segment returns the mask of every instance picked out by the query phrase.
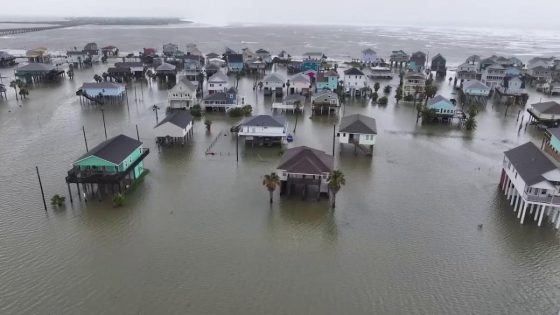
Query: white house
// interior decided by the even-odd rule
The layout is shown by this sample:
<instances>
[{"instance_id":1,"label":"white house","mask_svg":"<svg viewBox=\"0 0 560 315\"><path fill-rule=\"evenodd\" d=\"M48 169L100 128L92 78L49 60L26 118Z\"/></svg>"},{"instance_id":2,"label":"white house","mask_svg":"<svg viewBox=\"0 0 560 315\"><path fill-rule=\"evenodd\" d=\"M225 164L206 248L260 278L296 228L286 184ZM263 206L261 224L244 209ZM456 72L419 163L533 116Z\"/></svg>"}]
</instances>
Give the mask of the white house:
<instances>
[{"instance_id":1,"label":"white house","mask_svg":"<svg viewBox=\"0 0 560 315\"><path fill-rule=\"evenodd\" d=\"M425 74L413 72L409 72L404 75L403 80L403 96L410 95L416 95L418 96L423 95L425 88L425 83L426 79L424 75Z\"/></svg>"},{"instance_id":2,"label":"white house","mask_svg":"<svg viewBox=\"0 0 560 315\"><path fill-rule=\"evenodd\" d=\"M365 63L372 64L376 64L380 61L376 52L373 50L369 48L368 48L362 51L362 61Z\"/></svg>"},{"instance_id":3,"label":"white house","mask_svg":"<svg viewBox=\"0 0 560 315\"><path fill-rule=\"evenodd\" d=\"M493 89L497 86L502 83L505 76L506 69L502 66L498 64L487 65L489 66L482 70L481 82L489 87Z\"/></svg>"},{"instance_id":4,"label":"white house","mask_svg":"<svg viewBox=\"0 0 560 315\"><path fill-rule=\"evenodd\" d=\"M222 92L228 89L229 87L229 81L227 76L221 71L217 71L216 73L209 78L208 78L207 82L207 86L208 94L213 94L217 92Z\"/></svg>"},{"instance_id":5,"label":"white house","mask_svg":"<svg viewBox=\"0 0 560 315\"><path fill-rule=\"evenodd\" d=\"M173 110L161 121L155 126L155 131L156 137L158 144L168 142L172 139L176 141L179 141L184 144L187 137L192 134L193 119L189 111L185 110Z\"/></svg>"},{"instance_id":6,"label":"white house","mask_svg":"<svg viewBox=\"0 0 560 315\"><path fill-rule=\"evenodd\" d=\"M290 77L289 81L290 85L289 87L290 93L288 94L300 93L305 94L309 93L311 82L309 76L306 75L302 73L298 73Z\"/></svg>"},{"instance_id":7,"label":"white house","mask_svg":"<svg viewBox=\"0 0 560 315\"><path fill-rule=\"evenodd\" d=\"M238 101L237 90L232 87L226 91L216 92L212 94L206 95L203 99L202 104L205 109L212 109L217 110L224 109L226 112L232 108L238 106ZM242 98L242 104L244 103Z\"/></svg>"},{"instance_id":8,"label":"white house","mask_svg":"<svg viewBox=\"0 0 560 315\"><path fill-rule=\"evenodd\" d=\"M457 67L456 74L457 79L462 80L474 80L476 79L478 66L477 64L469 62L465 62Z\"/></svg>"},{"instance_id":9,"label":"white house","mask_svg":"<svg viewBox=\"0 0 560 315\"><path fill-rule=\"evenodd\" d=\"M172 108L189 108L194 105L198 104L197 93L197 87L190 81L186 77L182 77L173 88L168 91L168 96L169 106Z\"/></svg>"},{"instance_id":10,"label":"white house","mask_svg":"<svg viewBox=\"0 0 560 315\"><path fill-rule=\"evenodd\" d=\"M271 105L273 110L288 111L288 110L293 112L298 111L303 111L304 105L306 98L305 96L297 94L290 94L286 96L285 96L282 102L275 102Z\"/></svg>"},{"instance_id":11,"label":"white house","mask_svg":"<svg viewBox=\"0 0 560 315\"><path fill-rule=\"evenodd\" d=\"M517 217L523 225L526 216L534 214L534 219L538 221L538 227L542 224L543 218L545 214L549 217L558 230L560 226L560 169L551 161L549 157L534 144L529 142L505 152L504 153L503 165L500 182L500 186L513 208L514 212L517 212Z\"/></svg>"},{"instance_id":12,"label":"white house","mask_svg":"<svg viewBox=\"0 0 560 315\"><path fill-rule=\"evenodd\" d=\"M355 90L359 90L363 88L368 86L368 79L366 75L365 76L363 72L356 68L351 68L349 69L344 71L344 86L346 91L349 91L353 89Z\"/></svg>"},{"instance_id":13,"label":"white house","mask_svg":"<svg viewBox=\"0 0 560 315\"><path fill-rule=\"evenodd\" d=\"M341 120L338 135L340 144L353 144L357 146L369 146L370 148L368 154L371 154L376 140L377 132L376 121L374 118L359 114L352 114L354 115L344 116Z\"/></svg>"},{"instance_id":14,"label":"white house","mask_svg":"<svg viewBox=\"0 0 560 315\"><path fill-rule=\"evenodd\" d=\"M283 89L285 82L285 80L280 73L271 73L267 75L262 79L264 91L265 96L266 95L271 95L273 92L277 94L277 96L281 96L283 93Z\"/></svg>"},{"instance_id":15,"label":"white house","mask_svg":"<svg viewBox=\"0 0 560 315\"><path fill-rule=\"evenodd\" d=\"M238 135L245 137L245 141L271 143L280 143L287 137L287 124L283 116L257 115L259 116L250 117L244 120L240 127Z\"/></svg>"}]
</instances>

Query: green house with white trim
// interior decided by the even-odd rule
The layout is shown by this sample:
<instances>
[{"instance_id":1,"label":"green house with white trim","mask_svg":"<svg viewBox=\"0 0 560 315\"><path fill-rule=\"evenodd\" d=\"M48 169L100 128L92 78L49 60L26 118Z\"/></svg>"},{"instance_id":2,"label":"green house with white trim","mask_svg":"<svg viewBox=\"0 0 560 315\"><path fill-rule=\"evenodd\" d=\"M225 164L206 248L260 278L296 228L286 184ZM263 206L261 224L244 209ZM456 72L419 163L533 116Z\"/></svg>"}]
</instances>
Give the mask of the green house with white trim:
<instances>
[{"instance_id":1,"label":"green house with white trim","mask_svg":"<svg viewBox=\"0 0 560 315\"><path fill-rule=\"evenodd\" d=\"M120 189L130 184L144 173L144 167L143 160L149 153L149 149L143 147L143 143L137 140L122 134L105 141L96 146L80 157L76 161L72 163L73 167L68 173L66 179L67 183L108 185L113 189L113 185L118 185Z\"/></svg>"},{"instance_id":2,"label":"green house with white trim","mask_svg":"<svg viewBox=\"0 0 560 315\"><path fill-rule=\"evenodd\" d=\"M426 105L426 109L434 109L438 117L447 117L452 118L456 113L456 109L454 104L449 100L441 95L437 95L437 96L429 100Z\"/></svg>"}]
</instances>

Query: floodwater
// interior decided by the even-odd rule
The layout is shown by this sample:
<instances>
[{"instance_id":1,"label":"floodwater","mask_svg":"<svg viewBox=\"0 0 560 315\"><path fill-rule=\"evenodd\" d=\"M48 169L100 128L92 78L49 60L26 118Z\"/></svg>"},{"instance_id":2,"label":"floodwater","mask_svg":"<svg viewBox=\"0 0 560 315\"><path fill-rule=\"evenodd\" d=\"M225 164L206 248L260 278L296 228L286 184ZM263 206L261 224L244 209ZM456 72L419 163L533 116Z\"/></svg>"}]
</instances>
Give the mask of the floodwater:
<instances>
[{"instance_id":1,"label":"floodwater","mask_svg":"<svg viewBox=\"0 0 560 315\"><path fill-rule=\"evenodd\" d=\"M74 185L74 203L44 212L34 166L39 166L47 198L57 193L69 196L64 178L73 160L85 151L81 128L85 127L90 147L105 139L101 114L98 107L80 104L74 93L80 85L108 66L97 65L90 69L75 70L75 79L33 87L27 100L16 102L13 90L8 89L8 100L0 103L0 314L474 314L555 314L560 308L560 234L546 221L540 229L531 219L521 226L498 187L503 151L530 140L540 144L542 133L531 127L518 133L518 107L511 107L506 116L504 105L489 103L478 116L478 129L470 134L454 125L422 126L416 123L416 111L410 103L395 104L392 93L387 107L357 100L346 103L344 113L363 113L376 117L379 134L373 157L354 156L352 148L336 146L336 167L344 172L348 184L338 194L336 211L330 210L326 200L281 199L276 192L274 205L268 205L268 193L261 183L262 176L276 169L281 148L241 148L237 164L234 139L227 131L240 120L213 113L208 116L214 123L209 134L201 121L195 123L194 139L189 145L158 151L154 139L155 114L150 107L166 102L165 86L132 84L128 85L129 104L104 106L109 137L123 133L135 138L138 124L141 139L151 151L144 164L151 171L140 186L128 195L125 207L113 208L108 200L78 201ZM441 51L455 65L471 54L501 53L528 56L541 49L546 55L560 52L545 36L534 39L488 33L466 48L471 39L461 37L462 31L420 29L412 41L411 28L289 27L199 27L135 28L82 27L24 34L0 40L0 48L25 49L41 45L59 51L94 41L103 46L113 44L128 52L169 42L196 42L203 51L222 50L224 46L266 48L276 52L285 47L295 55L311 50L323 49L328 56L356 55L368 42L383 54L392 49ZM331 152L333 117L310 118L309 106L298 122L293 146L307 145ZM254 78L242 78L239 89L256 113L271 113L271 101L252 89ZM452 97L450 84L442 81L439 93ZM203 154L217 136L214 156ZM545 96L533 94L529 103L537 101ZM13 76L13 70L2 70L2 76ZM292 129L296 117L287 115Z\"/></svg>"}]
</instances>

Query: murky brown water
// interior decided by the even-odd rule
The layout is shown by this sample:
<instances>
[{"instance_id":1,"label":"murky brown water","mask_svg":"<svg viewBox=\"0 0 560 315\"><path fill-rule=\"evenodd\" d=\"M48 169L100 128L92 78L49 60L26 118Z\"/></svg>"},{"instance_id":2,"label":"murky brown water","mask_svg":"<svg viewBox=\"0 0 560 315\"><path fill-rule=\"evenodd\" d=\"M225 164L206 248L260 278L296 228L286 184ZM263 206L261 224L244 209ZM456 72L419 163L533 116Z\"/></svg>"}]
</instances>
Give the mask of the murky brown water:
<instances>
[{"instance_id":1,"label":"murky brown water","mask_svg":"<svg viewBox=\"0 0 560 315\"><path fill-rule=\"evenodd\" d=\"M166 94L157 84L143 87L143 97L139 84L129 86L129 105L106 105L106 117L109 136L124 133L135 137L135 126L139 125L140 137L151 150L145 165L151 171L144 183L128 196L126 207L115 209L107 201L76 202L65 209L44 212L34 168L38 164L47 196L68 193L63 177L74 159L85 151L81 130L85 125L90 146L104 139L101 114L97 106L81 106L74 93L83 82L102 72L105 65L77 71L73 81L32 87L28 100L16 102L10 90L7 101L0 102L0 314L553 314L560 308L559 233L548 223L539 229L532 221L521 226L498 189L502 152L528 140L540 141L541 135L532 128L517 134L517 113L520 108L511 108L504 117L504 106L489 104L478 116L479 128L471 134L452 126L417 126L412 104L395 104L393 97L385 108L357 100L346 105L345 113L364 113L377 117L379 135L373 158L355 156L350 148L336 149L336 164L346 174L347 184L337 198L337 211L330 211L326 202L279 199L270 207L267 193L259 179L278 165L279 149L242 149L239 163L235 159L235 143L227 131L238 121L219 114L209 115L214 122L210 135L205 130L202 122L196 123L194 142L185 147L160 151L155 146L151 105L165 101ZM258 28L130 29L118 31L78 28L20 35L18 38L0 39L0 47L22 49L31 46L52 45L54 50L95 40L101 45L116 44L130 50L150 45L159 46L161 41L200 42L205 51L253 38L252 47L300 46L299 42L310 42L313 47L331 47L334 52L345 50L334 42L325 42L328 33L332 38L343 38L353 30L331 31L320 28ZM299 121L293 145L307 145L331 151L332 124L337 120L327 118L309 118L309 109ZM270 100L252 90L252 78L239 82L249 104L255 104L255 113L270 113ZM461 44L449 45L449 59L461 60L469 54ZM227 134L220 136L215 151L222 154L208 157L204 155L206 148L222 130ZM384 40L397 47L408 35ZM347 40L356 43L374 35L366 33ZM441 93L450 96L451 86L442 82ZM417 50L433 44L433 39L423 41ZM297 45L289 41L293 34L299 34ZM2 75L12 75L12 70L1 70Z\"/></svg>"}]
</instances>

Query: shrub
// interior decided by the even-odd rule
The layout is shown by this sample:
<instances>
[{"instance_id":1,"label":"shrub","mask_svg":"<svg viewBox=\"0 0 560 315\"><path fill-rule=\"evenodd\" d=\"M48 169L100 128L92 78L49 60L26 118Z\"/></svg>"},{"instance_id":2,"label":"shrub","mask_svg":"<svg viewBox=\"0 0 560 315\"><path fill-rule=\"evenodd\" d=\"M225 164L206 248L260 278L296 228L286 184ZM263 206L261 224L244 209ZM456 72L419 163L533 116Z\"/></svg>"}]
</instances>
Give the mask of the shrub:
<instances>
[{"instance_id":1,"label":"shrub","mask_svg":"<svg viewBox=\"0 0 560 315\"><path fill-rule=\"evenodd\" d=\"M378 97L378 93L377 92L373 92L371 95L372 102L373 102L377 101Z\"/></svg>"},{"instance_id":2,"label":"shrub","mask_svg":"<svg viewBox=\"0 0 560 315\"><path fill-rule=\"evenodd\" d=\"M425 108L422 111L422 123L430 123L437 117L436 110L432 108L433 109L429 109Z\"/></svg>"},{"instance_id":3,"label":"shrub","mask_svg":"<svg viewBox=\"0 0 560 315\"><path fill-rule=\"evenodd\" d=\"M404 101L409 102L415 101L414 100L414 96L412 94L408 94L404 97Z\"/></svg>"},{"instance_id":4,"label":"shrub","mask_svg":"<svg viewBox=\"0 0 560 315\"><path fill-rule=\"evenodd\" d=\"M55 194L51 199L51 205L62 206L65 202L65 198L66 197Z\"/></svg>"},{"instance_id":5,"label":"shrub","mask_svg":"<svg viewBox=\"0 0 560 315\"><path fill-rule=\"evenodd\" d=\"M113 205L115 207L120 207L124 205L125 199L124 195L120 193L114 195L112 199Z\"/></svg>"},{"instance_id":6,"label":"shrub","mask_svg":"<svg viewBox=\"0 0 560 315\"><path fill-rule=\"evenodd\" d=\"M392 87L389 85L388 85L384 87L384 91L383 89L384 94L390 94L392 90Z\"/></svg>"},{"instance_id":7,"label":"shrub","mask_svg":"<svg viewBox=\"0 0 560 315\"><path fill-rule=\"evenodd\" d=\"M200 105L194 105L194 106L190 108L190 112L193 117L201 117L202 115L202 111Z\"/></svg>"},{"instance_id":8,"label":"shrub","mask_svg":"<svg viewBox=\"0 0 560 315\"><path fill-rule=\"evenodd\" d=\"M377 101L379 105L387 105L388 101L388 98L385 96L382 97L377 100Z\"/></svg>"}]
</instances>

